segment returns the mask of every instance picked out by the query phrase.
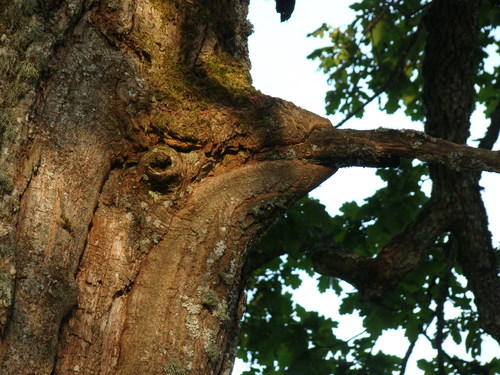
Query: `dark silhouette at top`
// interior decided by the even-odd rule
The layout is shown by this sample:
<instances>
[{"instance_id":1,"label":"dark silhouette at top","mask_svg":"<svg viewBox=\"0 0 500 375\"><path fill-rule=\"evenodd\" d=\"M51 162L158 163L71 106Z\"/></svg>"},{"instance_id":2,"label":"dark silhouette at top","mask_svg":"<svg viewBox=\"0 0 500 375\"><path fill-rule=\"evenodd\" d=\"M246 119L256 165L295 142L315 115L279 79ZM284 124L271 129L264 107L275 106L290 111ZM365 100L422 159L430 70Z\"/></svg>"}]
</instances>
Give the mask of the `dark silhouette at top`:
<instances>
[{"instance_id":1,"label":"dark silhouette at top","mask_svg":"<svg viewBox=\"0 0 500 375\"><path fill-rule=\"evenodd\" d=\"M295 0L276 0L276 10L281 16L281 22L287 21L290 18L295 6Z\"/></svg>"}]
</instances>

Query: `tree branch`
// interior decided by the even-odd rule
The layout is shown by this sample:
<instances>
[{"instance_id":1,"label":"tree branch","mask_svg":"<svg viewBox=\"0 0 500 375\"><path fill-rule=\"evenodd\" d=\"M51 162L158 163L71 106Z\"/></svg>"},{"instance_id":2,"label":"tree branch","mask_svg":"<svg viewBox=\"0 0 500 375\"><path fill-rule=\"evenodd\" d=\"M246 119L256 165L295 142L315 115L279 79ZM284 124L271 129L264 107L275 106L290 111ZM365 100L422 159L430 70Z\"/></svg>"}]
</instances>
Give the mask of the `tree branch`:
<instances>
[{"instance_id":1,"label":"tree branch","mask_svg":"<svg viewBox=\"0 0 500 375\"><path fill-rule=\"evenodd\" d=\"M387 90L394 81L398 73L400 73L404 66L409 52L417 40L422 28L420 24L416 31L410 37L405 47L401 52L400 58L394 68L390 73L383 84L363 103L355 109L346 115L347 116L333 127L338 128L340 127L349 120L356 115L361 111L369 104ZM376 24L385 14L383 11L380 16L375 19L372 23ZM373 51L376 51L375 47Z\"/></svg>"},{"instance_id":2,"label":"tree branch","mask_svg":"<svg viewBox=\"0 0 500 375\"><path fill-rule=\"evenodd\" d=\"M245 121L252 125L252 137L234 134L231 140L233 148L237 138L239 148L251 151L256 160L292 159L334 168L354 166L377 167L398 167L400 158L418 159L426 162L443 165L454 171L469 170L500 172L500 151L491 151L455 143L428 135L422 132L411 130L398 130L381 128L374 130L335 129L330 121L283 100L259 94L253 98L250 106L243 111L247 117Z\"/></svg>"},{"instance_id":3,"label":"tree branch","mask_svg":"<svg viewBox=\"0 0 500 375\"><path fill-rule=\"evenodd\" d=\"M423 68L424 80L423 99L427 116L425 126L426 133L458 143L465 143L469 136L470 118L473 109L474 97L473 84L479 68L475 50L480 27L479 20L481 1L458 2L451 0L437 0L432 2L425 19L427 38ZM481 196L479 181L480 173L456 172L458 168L446 168L441 165L431 165L429 170L433 183L432 197L448 200L451 214L450 230L458 240L458 260L468 281L468 285L474 294L482 328L500 342L500 321L495 306L500 305L500 282L496 257L492 247L486 211ZM497 117L493 116L491 132L481 143L485 147L491 147L497 137L494 130ZM495 159L499 159L497 150Z\"/></svg>"},{"instance_id":4,"label":"tree branch","mask_svg":"<svg viewBox=\"0 0 500 375\"><path fill-rule=\"evenodd\" d=\"M352 284L362 293L371 299L378 300L388 291L392 289L406 274L417 266L431 247L435 240L446 228L448 220L448 211L445 202L431 199L426 204L417 217L403 232L398 235L374 258L364 257L341 248L332 243L330 236L325 236L323 240L318 241L318 247L311 250L310 256L316 271L321 274L328 276L338 277Z\"/></svg>"},{"instance_id":5,"label":"tree branch","mask_svg":"<svg viewBox=\"0 0 500 375\"><path fill-rule=\"evenodd\" d=\"M400 158L415 158L425 162L444 165L453 170L476 170L500 173L500 151L490 151L457 144L441 139L430 136L418 131L408 130L396 130L380 128L376 130L367 131L325 128L314 130L303 143L290 147L274 149L271 152L274 158L299 158L314 163L334 168L354 166L396 167ZM268 150L265 157L270 157Z\"/></svg>"},{"instance_id":6,"label":"tree branch","mask_svg":"<svg viewBox=\"0 0 500 375\"><path fill-rule=\"evenodd\" d=\"M444 351L442 345L444 341L444 328L445 324L444 311L444 307L448 294L449 282L451 275L457 252L457 246L456 239L452 233L446 247L446 261L445 268L440 279L439 293L436 301L437 305L435 311L437 319L436 326L435 343L437 350L437 359L439 375L445 375L446 373L444 358Z\"/></svg>"},{"instance_id":7,"label":"tree branch","mask_svg":"<svg viewBox=\"0 0 500 375\"><path fill-rule=\"evenodd\" d=\"M457 360L456 362L453 357L449 356L446 352L443 351L444 356L448 359L458 373L458 374L463 375L467 375L462 370L457 364ZM424 331L423 335L431 344L433 343L433 339L426 333ZM462 361L465 362L467 361Z\"/></svg>"},{"instance_id":8,"label":"tree branch","mask_svg":"<svg viewBox=\"0 0 500 375\"><path fill-rule=\"evenodd\" d=\"M411 341L409 346L402 361L399 375L405 375L407 365L410 357L413 351L418 340L422 334L426 334L426 332L429 327L431 322L430 322L424 327L424 323L421 324L419 328L419 334Z\"/></svg>"},{"instance_id":9,"label":"tree branch","mask_svg":"<svg viewBox=\"0 0 500 375\"><path fill-rule=\"evenodd\" d=\"M486 149L491 150L498 139L499 134L500 130L500 103L498 103L495 109L491 115L491 122L484 137L481 140L479 144L479 148L483 148Z\"/></svg>"}]
</instances>

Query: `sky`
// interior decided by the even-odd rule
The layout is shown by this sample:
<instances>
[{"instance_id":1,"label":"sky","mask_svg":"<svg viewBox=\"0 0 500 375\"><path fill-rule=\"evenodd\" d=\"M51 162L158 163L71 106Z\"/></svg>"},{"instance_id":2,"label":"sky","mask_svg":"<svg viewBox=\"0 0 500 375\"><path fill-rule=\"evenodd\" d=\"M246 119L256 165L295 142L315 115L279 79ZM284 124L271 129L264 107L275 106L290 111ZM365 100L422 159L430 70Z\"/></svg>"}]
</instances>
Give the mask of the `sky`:
<instances>
[{"instance_id":1,"label":"sky","mask_svg":"<svg viewBox=\"0 0 500 375\"><path fill-rule=\"evenodd\" d=\"M318 70L318 63L306 58L314 49L328 45L328 41L306 36L325 23L339 27L350 23L354 16L353 10L348 9L353 0L296 0L295 10L289 21L280 24L279 15L274 11L275 0L251 0L249 17L254 26L254 33L250 36L249 43L253 82L255 87L266 94L289 100L299 106L325 117L324 100L325 94L329 89L325 75ZM342 203L354 200L360 203L384 185L375 174L376 170L368 168L346 168L341 170L310 194L324 203L330 215L337 215ZM311 307L323 314L332 317L340 322L340 328L334 333L340 337L347 339L362 331L361 322L355 318L340 316L336 310L337 301L333 293L320 294L316 289L314 280L304 276L303 286L294 292L295 301L307 308ZM350 119L342 128L374 129L382 126L388 128L424 130L421 122L412 122L400 112L390 116L382 113L374 102L367 108L363 119ZM488 211L494 244L500 245L500 216L499 203L494 201L500 184L500 174L484 173L480 184L485 188L483 195ZM399 332L390 332L378 345L379 349L383 347L385 352L401 356L405 353L407 345ZM429 354L430 346L420 339L406 374L413 375L423 374L415 366L415 360ZM487 124L479 110L472 117L471 139L476 139L481 137ZM500 348L496 342L490 341L482 348L486 355L500 352ZM238 360L232 375L238 375L245 369L245 365ZM342 115L327 116L334 125L343 119ZM492 51L494 61L498 62L500 58L497 51Z\"/></svg>"}]
</instances>

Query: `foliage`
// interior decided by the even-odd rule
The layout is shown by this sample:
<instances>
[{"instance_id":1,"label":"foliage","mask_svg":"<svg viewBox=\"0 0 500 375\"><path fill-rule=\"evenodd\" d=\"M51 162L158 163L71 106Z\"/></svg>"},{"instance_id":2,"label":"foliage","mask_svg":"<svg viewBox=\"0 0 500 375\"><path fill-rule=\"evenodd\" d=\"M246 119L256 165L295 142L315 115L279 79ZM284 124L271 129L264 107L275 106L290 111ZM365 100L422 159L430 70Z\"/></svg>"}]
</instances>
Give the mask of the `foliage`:
<instances>
[{"instance_id":1,"label":"foliage","mask_svg":"<svg viewBox=\"0 0 500 375\"><path fill-rule=\"evenodd\" d=\"M484 332L480 328L472 294L467 288L456 255L452 236L443 235L416 269L410 272L383 301L376 302L366 299L357 292L345 293L339 280L315 274L307 255L326 235L337 245L350 249L362 256L374 257L391 238L413 220L427 199L421 188L427 174L426 167L403 160L399 169L376 172L387 185L360 205L355 202L344 203L339 216L331 217L317 200L305 197L290 209L280 222L271 228L258 246L258 253L280 255L252 274L248 287L250 298L242 325L238 356L252 364L252 369L243 374L380 374L405 373L406 365L417 340L427 340L435 350L435 358L419 359L418 366L426 374L500 374L499 357L485 364L479 360ZM353 116L362 117L366 105L377 98L380 109L390 114L401 108L414 121L424 120L422 97L422 67L425 38L422 22L430 2L425 0L387 1L361 0L351 6L356 12L356 19L344 29L324 24L310 35L316 37L328 37L332 45L314 51L308 58L317 59L333 88L326 96L327 113L343 112L347 120ZM476 105L481 103L488 118L500 101L500 66L485 69L486 50L496 48L500 15L500 7L488 7L490 0L484 0L480 16L481 32L478 39L477 57L479 62L474 81ZM339 323L302 307L293 301L291 291L301 285L300 271L317 277L319 291L333 290L341 299L340 314L357 314L363 319L364 331L348 340L339 339L335 333ZM383 333L394 329L402 330L408 342L407 353L402 359L373 349ZM445 353L442 344L447 340L463 347L472 359L466 360Z\"/></svg>"},{"instance_id":2,"label":"foliage","mask_svg":"<svg viewBox=\"0 0 500 375\"><path fill-rule=\"evenodd\" d=\"M378 98L380 109L390 114L401 108L413 121L422 120L423 116L422 91L423 83L422 73L423 51L425 43L425 33L422 26L423 17L430 2L419 0L403 1L399 0L382 2L371 0L363 0L350 6L357 12L355 20L345 28L334 27L324 24L309 36L324 38L328 36L332 45L315 50L308 58L319 60L320 67L328 76L328 81L335 89L326 93L326 109L328 114L340 112L346 114L346 120L354 116L363 117L365 105ZM477 103L484 104L486 116L490 115L500 99L499 67L495 67L492 72L484 70L484 61L487 56L486 51L488 47L496 48L498 42L495 37L500 17L500 8L492 9L486 6L489 0L483 0L484 6L480 17L482 32L478 41L477 58L481 62L474 82L477 95Z\"/></svg>"}]
</instances>

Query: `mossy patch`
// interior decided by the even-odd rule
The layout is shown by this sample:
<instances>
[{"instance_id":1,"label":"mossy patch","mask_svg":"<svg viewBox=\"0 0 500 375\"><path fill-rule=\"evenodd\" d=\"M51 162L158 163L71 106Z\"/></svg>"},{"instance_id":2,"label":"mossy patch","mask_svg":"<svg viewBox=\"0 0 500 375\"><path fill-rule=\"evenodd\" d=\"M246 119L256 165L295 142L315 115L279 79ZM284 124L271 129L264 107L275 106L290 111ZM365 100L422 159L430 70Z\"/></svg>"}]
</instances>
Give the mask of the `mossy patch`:
<instances>
[{"instance_id":1,"label":"mossy patch","mask_svg":"<svg viewBox=\"0 0 500 375\"><path fill-rule=\"evenodd\" d=\"M14 247L9 245L0 245L0 257L4 258L8 257L12 257L14 254Z\"/></svg>"},{"instance_id":2,"label":"mossy patch","mask_svg":"<svg viewBox=\"0 0 500 375\"><path fill-rule=\"evenodd\" d=\"M0 172L0 196L6 195L11 193L13 188L11 181L5 176Z\"/></svg>"},{"instance_id":3,"label":"mossy patch","mask_svg":"<svg viewBox=\"0 0 500 375\"><path fill-rule=\"evenodd\" d=\"M179 109L176 111L172 111L162 108L162 111L153 116L151 126L154 131L160 134L164 134L180 141L187 142L197 147L207 142L209 138L207 135L211 128L211 122L202 109L194 107L190 109L186 102L183 109Z\"/></svg>"},{"instance_id":4,"label":"mossy patch","mask_svg":"<svg viewBox=\"0 0 500 375\"><path fill-rule=\"evenodd\" d=\"M15 122L14 117L11 111L7 109L0 108L0 147L10 139L12 135L12 129ZM2 177L0 173L0 181Z\"/></svg>"},{"instance_id":5,"label":"mossy patch","mask_svg":"<svg viewBox=\"0 0 500 375\"><path fill-rule=\"evenodd\" d=\"M208 308L212 309L216 308L219 302L216 292L208 288L204 288L201 292L201 301L202 305Z\"/></svg>"},{"instance_id":6,"label":"mossy patch","mask_svg":"<svg viewBox=\"0 0 500 375\"><path fill-rule=\"evenodd\" d=\"M160 135L188 143L197 148L211 142L221 134L220 129L227 128L228 117L224 115L224 108L244 108L250 105L251 96L255 91L251 84L250 78L242 65L233 58L225 54L221 53L203 58L200 65L196 66L192 71L182 71L181 65L171 66L171 74L166 75L160 68L153 67L150 72L154 73L152 96L156 103L152 112L151 127L154 132Z\"/></svg>"},{"instance_id":7,"label":"mossy patch","mask_svg":"<svg viewBox=\"0 0 500 375\"><path fill-rule=\"evenodd\" d=\"M220 86L225 88L227 92L232 94L232 99L240 95L245 96L255 91L251 84L251 77L243 66L239 61L225 53L219 53L208 56L203 59L203 66L207 74L208 78L216 82Z\"/></svg>"},{"instance_id":8,"label":"mossy patch","mask_svg":"<svg viewBox=\"0 0 500 375\"><path fill-rule=\"evenodd\" d=\"M48 60L48 54L39 52L43 49L35 47L44 45L45 51L55 39L55 35L46 29L54 17L53 12L44 11L37 0L26 0L22 1L12 1L2 7L3 14L0 20L0 78L2 95L0 99L0 147L6 144L11 134L15 132L16 122L12 115L22 99L37 86ZM2 183L2 192L6 192L6 184Z\"/></svg>"},{"instance_id":9,"label":"mossy patch","mask_svg":"<svg viewBox=\"0 0 500 375\"><path fill-rule=\"evenodd\" d=\"M34 62L28 61L24 61L20 66L17 76L17 80L23 82L29 83L32 84L39 80L40 74L40 70Z\"/></svg>"},{"instance_id":10,"label":"mossy patch","mask_svg":"<svg viewBox=\"0 0 500 375\"><path fill-rule=\"evenodd\" d=\"M13 275L7 273L1 270L0 271L0 334L2 334L8 322L8 318L10 310L12 304L14 284Z\"/></svg>"},{"instance_id":11,"label":"mossy patch","mask_svg":"<svg viewBox=\"0 0 500 375\"><path fill-rule=\"evenodd\" d=\"M249 104L249 94L256 92L252 87L248 67L237 57L241 46L236 47L240 25L234 8L225 1L211 0L199 3L176 0L169 1L153 0L149 3L154 8L154 12L148 11L148 17L138 17L135 26L126 36L147 72L149 92L147 96L151 99L150 118L151 130L159 136L160 141L182 150L191 150L218 141L228 122L225 108L242 108ZM189 47L192 59L186 59L182 50L183 46ZM178 142L175 146L170 140Z\"/></svg>"},{"instance_id":12,"label":"mossy patch","mask_svg":"<svg viewBox=\"0 0 500 375\"><path fill-rule=\"evenodd\" d=\"M174 358L169 361L169 363L165 366L164 370L166 374L171 375L184 375L187 373L186 372L182 366L178 359Z\"/></svg>"}]
</instances>

